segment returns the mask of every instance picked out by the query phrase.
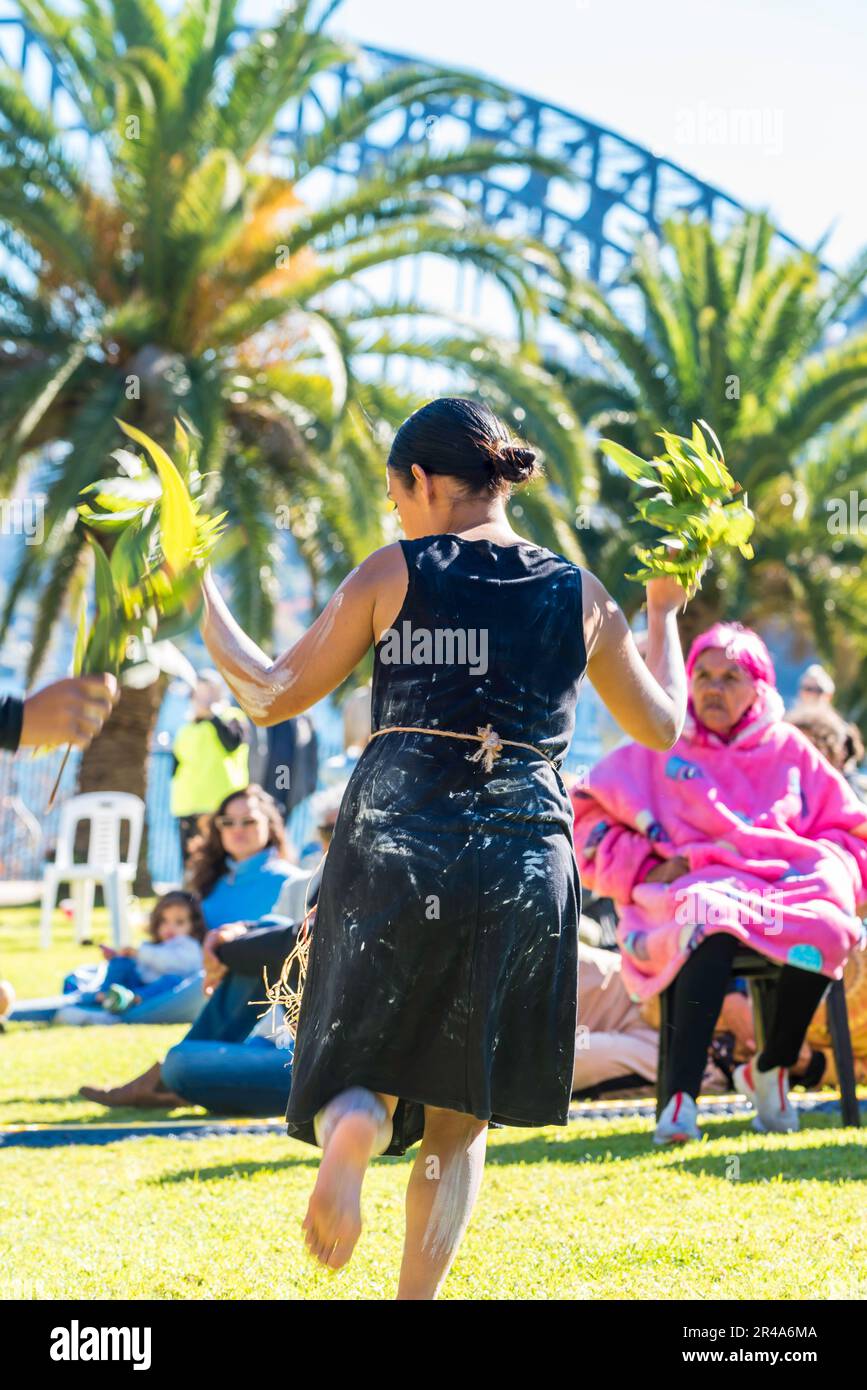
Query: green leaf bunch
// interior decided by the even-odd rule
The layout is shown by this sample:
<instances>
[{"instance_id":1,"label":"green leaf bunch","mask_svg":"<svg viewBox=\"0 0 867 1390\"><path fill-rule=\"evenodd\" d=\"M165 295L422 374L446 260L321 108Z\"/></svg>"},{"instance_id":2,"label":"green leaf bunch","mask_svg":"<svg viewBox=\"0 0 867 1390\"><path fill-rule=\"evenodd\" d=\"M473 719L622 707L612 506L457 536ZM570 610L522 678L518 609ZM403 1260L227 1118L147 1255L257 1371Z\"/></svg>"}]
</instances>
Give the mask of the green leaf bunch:
<instances>
[{"instance_id":1,"label":"green leaf bunch","mask_svg":"<svg viewBox=\"0 0 867 1390\"><path fill-rule=\"evenodd\" d=\"M600 446L605 455L641 490L636 500L636 518L664 533L662 539L654 545L635 544L632 549L641 569L626 576L644 583L653 578L667 576L677 578L691 599L700 588L702 575L714 550L734 547L747 559L754 557L750 540L756 520L745 499L735 497L742 490L725 465L723 450L712 428L703 420L693 422L691 436L679 436L664 429L656 432L665 445L665 452L647 461L612 439L601 439Z\"/></svg>"},{"instance_id":2,"label":"green leaf bunch","mask_svg":"<svg viewBox=\"0 0 867 1390\"><path fill-rule=\"evenodd\" d=\"M93 554L95 589L94 619L88 627L86 598L82 600L73 657L74 674L122 673L143 659L150 662L156 645L177 636L195 624L196 615L187 608L188 596L199 586L201 577L224 530L224 515L208 516L190 486L201 482L189 436L178 420L174 420L177 463L147 433L119 419L117 423L127 436L144 450L153 467L141 456L126 449L116 450L113 456L121 471L115 476L99 480L85 489L77 509Z\"/></svg>"}]
</instances>

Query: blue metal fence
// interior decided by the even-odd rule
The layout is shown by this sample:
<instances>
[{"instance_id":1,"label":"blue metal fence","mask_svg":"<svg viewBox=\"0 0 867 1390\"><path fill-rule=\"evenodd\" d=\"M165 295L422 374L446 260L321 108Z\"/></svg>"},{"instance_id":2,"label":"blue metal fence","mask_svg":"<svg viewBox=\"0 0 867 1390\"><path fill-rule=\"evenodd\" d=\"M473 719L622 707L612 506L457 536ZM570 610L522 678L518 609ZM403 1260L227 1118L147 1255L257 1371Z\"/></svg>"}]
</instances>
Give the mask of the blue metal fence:
<instances>
[{"instance_id":1,"label":"blue metal fence","mask_svg":"<svg viewBox=\"0 0 867 1390\"><path fill-rule=\"evenodd\" d=\"M74 751L68 759L53 809L48 811L48 803L64 757L64 750L58 749L35 758L25 751L14 758L8 753L0 753L0 880L30 881L40 879L46 854L55 844L61 805L76 789L80 754Z\"/></svg>"},{"instance_id":2,"label":"blue metal fence","mask_svg":"<svg viewBox=\"0 0 867 1390\"><path fill-rule=\"evenodd\" d=\"M13 758L7 753L0 754L0 881L33 882L41 879L44 861L54 855L61 804L76 792L79 754L73 753L68 760L53 810L47 811L48 803L63 757L62 749L32 760L26 753ZM170 810L171 749L155 747L149 757L146 809L149 872L155 884L178 884L182 873L178 825ZM299 854L315 834L315 806L309 797L294 810L287 824L290 841ZM338 751L325 743L324 759Z\"/></svg>"}]
</instances>

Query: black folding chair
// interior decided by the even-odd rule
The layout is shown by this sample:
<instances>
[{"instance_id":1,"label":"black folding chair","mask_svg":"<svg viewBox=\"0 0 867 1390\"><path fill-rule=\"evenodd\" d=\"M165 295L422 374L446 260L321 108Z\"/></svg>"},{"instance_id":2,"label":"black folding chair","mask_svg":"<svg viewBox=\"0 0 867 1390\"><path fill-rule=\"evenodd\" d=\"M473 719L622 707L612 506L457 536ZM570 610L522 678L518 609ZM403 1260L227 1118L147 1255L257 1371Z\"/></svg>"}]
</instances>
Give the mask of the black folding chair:
<instances>
[{"instance_id":1,"label":"black folding chair","mask_svg":"<svg viewBox=\"0 0 867 1390\"><path fill-rule=\"evenodd\" d=\"M860 1127L860 1112L856 1090L855 1069L843 981L831 981L825 997L829 1029L841 1096L841 1125ZM775 985L781 970L780 966L757 953L745 948L734 957L731 975L747 979L752 999L755 1037L759 1052L771 1027L775 995ZM667 1099L673 1036L672 1015L673 983L660 995L660 1043L657 1084L657 1119L661 1114Z\"/></svg>"}]
</instances>

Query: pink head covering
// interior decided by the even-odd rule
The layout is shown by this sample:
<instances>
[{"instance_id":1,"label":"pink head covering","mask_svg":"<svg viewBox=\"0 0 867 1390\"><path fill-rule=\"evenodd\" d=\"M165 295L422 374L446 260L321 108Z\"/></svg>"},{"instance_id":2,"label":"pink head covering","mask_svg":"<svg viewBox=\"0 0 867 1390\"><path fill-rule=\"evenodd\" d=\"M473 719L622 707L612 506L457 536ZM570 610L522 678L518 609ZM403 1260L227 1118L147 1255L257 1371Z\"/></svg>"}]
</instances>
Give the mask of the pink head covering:
<instances>
[{"instance_id":1,"label":"pink head covering","mask_svg":"<svg viewBox=\"0 0 867 1390\"><path fill-rule=\"evenodd\" d=\"M750 675L756 684L756 698L724 738L703 725L696 713L691 697L688 704L687 736L703 744L716 743L727 744L736 742L748 731L752 733L782 718L784 707L776 687L776 676L772 660L764 642L756 632L736 622L717 622L693 641L686 660L686 673L689 678L700 654L710 648L722 650L728 659L737 663Z\"/></svg>"},{"instance_id":2,"label":"pink head covering","mask_svg":"<svg viewBox=\"0 0 867 1390\"><path fill-rule=\"evenodd\" d=\"M756 682L761 681L776 688L776 677L773 663L765 643L756 632L736 622L717 622L693 641L686 662L686 673L690 676L699 655L708 648L717 648L723 650L727 658L743 667Z\"/></svg>"}]
</instances>

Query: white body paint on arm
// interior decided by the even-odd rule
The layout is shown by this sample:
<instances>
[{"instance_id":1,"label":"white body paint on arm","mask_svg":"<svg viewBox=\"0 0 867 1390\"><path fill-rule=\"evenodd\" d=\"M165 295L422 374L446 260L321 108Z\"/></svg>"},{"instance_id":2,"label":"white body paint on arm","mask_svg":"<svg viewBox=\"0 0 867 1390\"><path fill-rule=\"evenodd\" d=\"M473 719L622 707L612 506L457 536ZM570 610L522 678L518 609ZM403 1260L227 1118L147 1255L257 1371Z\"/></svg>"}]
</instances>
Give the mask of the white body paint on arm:
<instances>
[{"instance_id":1,"label":"white body paint on arm","mask_svg":"<svg viewBox=\"0 0 867 1390\"><path fill-rule=\"evenodd\" d=\"M243 709L257 725L268 726L300 714L341 684L357 665L374 640L374 634L380 625L388 626L401 608L407 585L407 571L400 546L392 545L375 552L347 576L313 624L286 653L272 661L235 621L209 573L204 582L205 612L201 634L215 663Z\"/></svg>"}]
</instances>

